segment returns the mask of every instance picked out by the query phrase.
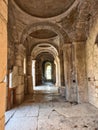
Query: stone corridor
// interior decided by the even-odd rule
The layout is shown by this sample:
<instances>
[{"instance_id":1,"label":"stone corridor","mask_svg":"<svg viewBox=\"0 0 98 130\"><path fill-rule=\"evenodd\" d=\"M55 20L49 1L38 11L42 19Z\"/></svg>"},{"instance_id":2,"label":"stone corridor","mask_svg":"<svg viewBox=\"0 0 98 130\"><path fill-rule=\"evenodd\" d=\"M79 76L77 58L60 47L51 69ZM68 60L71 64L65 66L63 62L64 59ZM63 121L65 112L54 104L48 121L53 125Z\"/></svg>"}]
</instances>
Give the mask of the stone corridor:
<instances>
[{"instance_id":1,"label":"stone corridor","mask_svg":"<svg viewBox=\"0 0 98 130\"><path fill-rule=\"evenodd\" d=\"M37 86L33 95L26 96L25 99L24 103L17 107L11 110L6 112L5 116L6 116L5 126L5 130L98 130L98 109L97 109L93 106L87 103L83 104L78 104L67 102L65 101L64 97L61 97L58 93L58 91L56 87L52 86L39 86L38 88Z\"/></svg>"},{"instance_id":2,"label":"stone corridor","mask_svg":"<svg viewBox=\"0 0 98 130\"><path fill-rule=\"evenodd\" d=\"M27 0L0 0L0 130L98 130L98 0ZM47 85L48 81L52 83ZM43 84L47 86L38 86Z\"/></svg>"}]
</instances>

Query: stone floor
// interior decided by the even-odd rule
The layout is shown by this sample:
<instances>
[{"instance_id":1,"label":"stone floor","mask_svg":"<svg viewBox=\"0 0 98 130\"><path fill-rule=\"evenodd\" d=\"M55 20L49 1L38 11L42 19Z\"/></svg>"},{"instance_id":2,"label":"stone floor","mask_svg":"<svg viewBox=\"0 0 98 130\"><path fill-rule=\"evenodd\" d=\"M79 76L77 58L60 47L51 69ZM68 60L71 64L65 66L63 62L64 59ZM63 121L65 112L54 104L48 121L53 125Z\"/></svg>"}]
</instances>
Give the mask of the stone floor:
<instances>
[{"instance_id":1,"label":"stone floor","mask_svg":"<svg viewBox=\"0 0 98 130\"><path fill-rule=\"evenodd\" d=\"M57 92L57 88L52 86L40 86L36 88L35 91L34 95L26 96L24 103L17 107L5 113L6 119L5 126L5 130L98 130L98 109L91 105L87 103L83 104L74 104L67 102L66 102L64 98L59 96Z\"/></svg>"}]
</instances>

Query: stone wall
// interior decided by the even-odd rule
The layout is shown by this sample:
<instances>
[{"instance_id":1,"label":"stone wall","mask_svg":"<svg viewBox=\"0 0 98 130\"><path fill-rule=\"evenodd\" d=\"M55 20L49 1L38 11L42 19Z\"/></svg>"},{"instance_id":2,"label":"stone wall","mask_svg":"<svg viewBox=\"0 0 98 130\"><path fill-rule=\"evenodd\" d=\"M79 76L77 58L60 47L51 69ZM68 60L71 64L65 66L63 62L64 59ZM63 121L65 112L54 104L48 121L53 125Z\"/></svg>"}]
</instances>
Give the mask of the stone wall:
<instances>
[{"instance_id":1,"label":"stone wall","mask_svg":"<svg viewBox=\"0 0 98 130\"><path fill-rule=\"evenodd\" d=\"M87 73L88 89L88 94L89 102L95 106L98 107L98 44L94 41L96 41L96 38L98 34L98 19L94 21L91 29L90 30L86 45L86 65Z\"/></svg>"},{"instance_id":2,"label":"stone wall","mask_svg":"<svg viewBox=\"0 0 98 130\"><path fill-rule=\"evenodd\" d=\"M88 45L87 46L87 69L88 83L88 90L89 102L95 106L98 107L98 48L97 44L91 46L90 44ZM91 53L89 53L90 50Z\"/></svg>"},{"instance_id":3,"label":"stone wall","mask_svg":"<svg viewBox=\"0 0 98 130\"><path fill-rule=\"evenodd\" d=\"M4 130L4 124L5 120L4 122L5 118L4 116L5 110L5 106L6 100L5 102L6 96L6 83L4 83L4 78L6 74L7 60L7 4L6 0L5 2L2 0L0 0L0 130Z\"/></svg>"},{"instance_id":4,"label":"stone wall","mask_svg":"<svg viewBox=\"0 0 98 130\"><path fill-rule=\"evenodd\" d=\"M97 42L94 46L94 78L95 76L94 83L95 88L94 86L95 90L95 95L94 93L95 97L95 106L97 106L98 108L98 49Z\"/></svg>"}]
</instances>

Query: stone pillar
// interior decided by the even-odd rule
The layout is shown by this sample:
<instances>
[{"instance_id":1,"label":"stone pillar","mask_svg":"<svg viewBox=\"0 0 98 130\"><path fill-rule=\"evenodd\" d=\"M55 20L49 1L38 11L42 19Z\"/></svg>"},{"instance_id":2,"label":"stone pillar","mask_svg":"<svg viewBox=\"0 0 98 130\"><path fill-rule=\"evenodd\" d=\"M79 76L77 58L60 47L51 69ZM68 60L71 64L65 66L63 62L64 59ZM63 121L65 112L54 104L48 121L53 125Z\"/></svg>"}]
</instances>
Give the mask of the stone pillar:
<instances>
[{"instance_id":1,"label":"stone pillar","mask_svg":"<svg viewBox=\"0 0 98 130\"><path fill-rule=\"evenodd\" d=\"M78 103L87 102L87 89L86 74L86 47L84 42L74 42L73 44L74 48L75 62L76 79L77 81L76 80L77 86L77 93L78 91L77 95L77 99Z\"/></svg>"},{"instance_id":2,"label":"stone pillar","mask_svg":"<svg viewBox=\"0 0 98 130\"><path fill-rule=\"evenodd\" d=\"M91 44L89 41L86 47L86 51L87 49L86 54L86 56L87 60L86 58L87 62L87 72L88 86L88 94L89 102L98 108L98 45L97 47L98 43L94 44L92 44L93 42Z\"/></svg>"},{"instance_id":3,"label":"stone pillar","mask_svg":"<svg viewBox=\"0 0 98 130\"><path fill-rule=\"evenodd\" d=\"M86 65L87 71L88 87L88 92L89 102L98 108L98 42L96 43L95 43L97 39L98 33L98 17L93 23L93 24L90 29L89 32L88 38L86 42Z\"/></svg>"},{"instance_id":4,"label":"stone pillar","mask_svg":"<svg viewBox=\"0 0 98 130\"><path fill-rule=\"evenodd\" d=\"M64 86L65 83L64 78L64 65L63 54L63 50L61 50L60 57L60 64L61 74L60 72L61 76L60 74L61 78L61 86Z\"/></svg>"},{"instance_id":5,"label":"stone pillar","mask_svg":"<svg viewBox=\"0 0 98 130\"><path fill-rule=\"evenodd\" d=\"M62 86L61 85L61 76L60 72L61 74L60 69L60 61L58 57L56 57L54 63L56 67L56 84L54 84L58 87Z\"/></svg>"},{"instance_id":6,"label":"stone pillar","mask_svg":"<svg viewBox=\"0 0 98 130\"><path fill-rule=\"evenodd\" d=\"M94 56L93 58L94 54L94 44L93 44L89 42L86 44L86 61L87 75L88 89L88 96L89 102L93 104L94 106L95 100L94 96L95 92L94 78L94 71L93 68L94 70L93 66L95 66L93 64L94 60Z\"/></svg>"},{"instance_id":7,"label":"stone pillar","mask_svg":"<svg viewBox=\"0 0 98 130\"><path fill-rule=\"evenodd\" d=\"M53 68L52 69L52 73L53 75L52 76L53 82L55 85L56 81L56 66L53 62L52 64Z\"/></svg>"},{"instance_id":8,"label":"stone pillar","mask_svg":"<svg viewBox=\"0 0 98 130\"><path fill-rule=\"evenodd\" d=\"M71 91L72 83L72 44L65 44L63 48L64 58L64 71L65 85L66 89L65 87L66 91L66 96L65 94L66 100L71 101L72 101L71 97L72 93Z\"/></svg>"},{"instance_id":9,"label":"stone pillar","mask_svg":"<svg viewBox=\"0 0 98 130\"><path fill-rule=\"evenodd\" d=\"M32 73L32 58L33 57L29 56L27 58L27 83L28 91L29 95L31 93L33 93L33 86Z\"/></svg>"},{"instance_id":10,"label":"stone pillar","mask_svg":"<svg viewBox=\"0 0 98 130\"><path fill-rule=\"evenodd\" d=\"M55 86L59 86L58 83L58 76L57 69L58 71L57 66L57 64L55 60L54 62L56 69L56 81Z\"/></svg>"},{"instance_id":11,"label":"stone pillar","mask_svg":"<svg viewBox=\"0 0 98 130\"><path fill-rule=\"evenodd\" d=\"M94 61L93 63L95 64L93 64L94 68L94 85L93 92L95 92L93 95L94 104L98 109L98 44L97 42L94 46L94 59L93 57ZM90 97L90 99L91 99L91 98ZM95 100L94 101L94 99L95 99Z\"/></svg>"},{"instance_id":12,"label":"stone pillar","mask_svg":"<svg viewBox=\"0 0 98 130\"><path fill-rule=\"evenodd\" d=\"M20 44L19 46L18 44L16 55L15 66L13 68L13 72L12 77L13 75L12 79L13 77L12 81L13 79L13 87L16 87L16 103L19 104L23 102L24 98L24 67L23 66L24 62L24 58L25 50L24 46Z\"/></svg>"},{"instance_id":13,"label":"stone pillar","mask_svg":"<svg viewBox=\"0 0 98 130\"><path fill-rule=\"evenodd\" d=\"M36 60L32 60L32 73L33 79L32 77L33 81L33 86L34 88L36 83L34 82L36 82L35 73L35 66Z\"/></svg>"},{"instance_id":14,"label":"stone pillar","mask_svg":"<svg viewBox=\"0 0 98 130\"><path fill-rule=\"evenodd\" d=\"M36 63L36 84L37 86L42 84L42 61L40 59L39 62L37 58Z\"/></svg>"},{"instance_id":15,"label":"stone pillar","mask_svg":"<svg viewBox=\"0 0 98 130\"><path fill-rule=\"evenodd\" d=\"M95 92L92 96L93 96L93 98L94 104L92 105L95 105L98 109L98 44L97 42L94 46L94 59L93 57L94 61L93 64L94 62L93 66L94 64L94 86L92 91ZM91 94L92 94L92 93L91 92ZM90 99L91 99L91 98L90 97Z\"/></svg>"},{"instance_id":16,"label":"stone pillar","mask_svg":"<svg viewBox=\"0 0 98 130\"><path fill-rule=\"evenodd\" d=\"M6 74L7 64L7 4L2 0L0 0L0 130L4 130L5 116L6 99L6 82L5 84L4 80Z\"/></svg>"}]
</instances>

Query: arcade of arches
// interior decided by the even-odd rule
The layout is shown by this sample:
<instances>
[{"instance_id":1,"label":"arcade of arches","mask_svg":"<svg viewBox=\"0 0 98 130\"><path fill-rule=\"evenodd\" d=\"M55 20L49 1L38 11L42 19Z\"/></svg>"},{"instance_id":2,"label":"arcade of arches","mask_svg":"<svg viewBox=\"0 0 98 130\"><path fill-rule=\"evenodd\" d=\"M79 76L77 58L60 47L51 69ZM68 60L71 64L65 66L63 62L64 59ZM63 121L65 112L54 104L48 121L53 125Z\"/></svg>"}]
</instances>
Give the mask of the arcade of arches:
<instances>
[{"instance_id":1,"label":"arcade of arches","mask_svg":"<svg viewBox=\"0 0 98 130\"><path fill-rule=\"evenodd\" d=\"M63 95L64 99L69 102L80 103L89 103L98 109L98 0L37 0L21 0L0 0L0 56L0 130L4 130L4 118L5 108L7 110L13 108L14 105L20 105L24 100L26 95L32 95L37 87L41 85L45 85L49 84L50 86L54 85L58 89L60 94Z\"/></svg>"}]
</instances>

